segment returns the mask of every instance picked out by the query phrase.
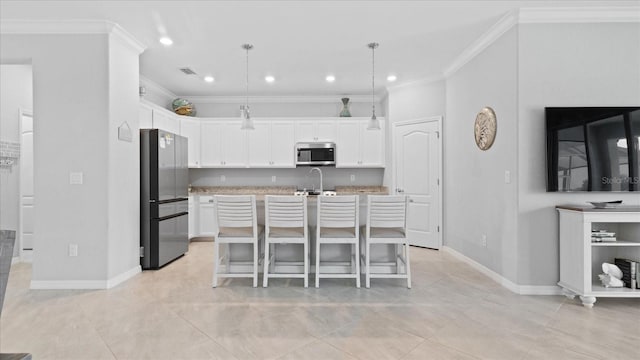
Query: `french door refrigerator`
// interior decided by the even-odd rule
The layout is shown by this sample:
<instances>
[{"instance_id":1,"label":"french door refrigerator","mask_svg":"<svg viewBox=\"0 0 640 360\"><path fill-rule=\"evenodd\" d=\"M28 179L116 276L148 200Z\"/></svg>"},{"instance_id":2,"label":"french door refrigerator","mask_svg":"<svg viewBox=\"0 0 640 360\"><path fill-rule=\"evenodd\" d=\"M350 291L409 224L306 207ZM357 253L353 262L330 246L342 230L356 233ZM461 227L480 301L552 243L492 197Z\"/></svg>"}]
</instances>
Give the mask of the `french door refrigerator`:
<instances>
[{"instance_id":1,"label":"french door refrigerator","mask_svg":"<svg viewBox=\"0 0 640 360\"><path fill-rule=\"evenodd\" d=\"M141 265L143 269L157 269L163 266L186 253L188 249L188 179L187 138L158 129L140 129L141 161L140 165L141 173L141 212L140 247Z\"/></svg>"}]
</instances>

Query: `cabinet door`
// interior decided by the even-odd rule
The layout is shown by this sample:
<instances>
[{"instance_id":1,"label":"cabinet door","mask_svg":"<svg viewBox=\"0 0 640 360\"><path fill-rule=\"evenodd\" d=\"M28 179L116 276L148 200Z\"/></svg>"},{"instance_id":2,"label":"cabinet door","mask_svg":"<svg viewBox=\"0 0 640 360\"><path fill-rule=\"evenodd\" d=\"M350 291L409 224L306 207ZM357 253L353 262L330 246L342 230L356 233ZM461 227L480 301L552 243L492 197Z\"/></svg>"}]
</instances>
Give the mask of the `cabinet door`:
<instances>
[{"instance_id":1,"label":"cabinet door","mask_svg":"<svg viewBox=\"0 0 640 360\"><path fill-rule=\"evenodd\" d=\"M271 121L271 135L270 139L271 151L271 166L278 167L288 167L292 168L295 167L294 158L294 148L295 144L294 139L294 125L293 121Z\"/></svg>"},{"instance_id":2,"label":"cabinet door","mask_svg":"<svg viewBox=\"0 0 640 360\"><path fill-rule=\"evenodd\" d=\"M199 236L198 233L198 220L196 211L196 207L197 203L195 202L198 198L197 194L196 196L188 196L188 235L189 239Z\"/></svg>"},{"instance_id":3,"label":"cabinet door","mask_svg":"<svg viewBox=\"0 0 640 360\"><path fill-rule=\"evenodd\" d=\"M168 131L169 120L167 116L162 112L160 110L154 109L153 110L153 126L151 126L155 129L159 129L163 130Z\"/></svg>"},{"instance_id":4,"label":"cabinet door","mask_svg":"<svg viewBox=\"0 0 640 360\"><path fill-rule=\"evenodd\" d=\"M139 125L140 129L148 129L153 128L153 113L151 108L145 105L141 104L139 110Z\"/></svg>"},{"instance_id":5,"label":"cabinet door","mask_svg":"<svg viewBox=\"0 0 640 360\"><path fill-rule=\"evenodd\" d=\"M224 151L223 166L230 167L243 168L247 166L247 151L246 132L251 130L241 130L241 120L236 121L226 121L222 135L221 144L223 151Z\"/></svg>"},{"instance_id":6,"label":"cabinet door","mask_svg":"<svg viewBox=\"0 0 640 360\"><path fill-rule=\"evenodd\" d=\"M362 121L360 125L360 152L361 156L359 165L365 167L384 167L385 160L384 145L384 130L368 130L367 131L368 121ZM384 129L384 121L380 119L381 128Z\"/></svg>"},{"instance_id":7,"label":"cabinet door","mask_svg":"<svg viewBox=\"0 0 640 360\"><path fill-rule=\"evenodd\" d=\"M187 137L188 141L188 163L189 167L200 167L200 120L191 119L185 118L180 118L180 135Z\"/></svg>"},{"instance_id":8,"label":"cabinet door","mask_svg":"<svg viewBox=\"0 0 640 360\"><path fill-rule=\"evenodd\" d=\"M224 134L223 133L225 126L224 122L202 122L201 127L201 139L200 150L201 148L200 158L202 167L219 167L223 166L223 156L221 140Z\"/></svg>"},{"instance_id":9,"label":"cabinet door","mask_svg":"<svg viewBox=\"0 0 640 360\"><path fill-rule=\"evenodd\" d=\"M358 167L360 160L360 146L359 142L360 128L360 121L350 121L346 120L344 121L340 121L337 125L337 139L336 146L337 160L336 167Z\"/></svg>"},{"instance_id":10,"label":"cabinet door","mask_svg":"<svg viewBox=\"0 0 640 360\"><path fill-rule=\"evenodd\" d=\"M199 208L199 236L215 236L216 225L214 207L212 203L200 203Z\"/></svg>"},{"instance_id":11,"label":"cabinet door","mask_svg":"<svg viewBox=\"0 0 640 360\"><path fill-rule=\"evenodd\" d=\"M271 163L271 144L272 142L270 138L270 123L267 121L254 121L254 130L248 130L249 165L251 167L269 167Z\"/></svg>"},{"instance_id":12,"label":"cabinet door","mask_svg":"<svg viewBox=\"0 0 640 360\"><path fill-rule=\"evenodd\" d=\"M316 129L315 131L316 141L328 141L335 142L337 137L336 136L336 121L330 120L322 120L316 122Z\"/></svg>"},{"instance_id":13,"label":"cabinet door","mask_svg":"<svg viewBox=\"0 0 640 360\"><path fill-rule=\"evenodd\" d=\"M295 128L295 142L310 142L317 141L315 127L316 129L316 125L314 121L306 120L302 120L300 121L296 121Z\"/></svg>"}]
</instances>

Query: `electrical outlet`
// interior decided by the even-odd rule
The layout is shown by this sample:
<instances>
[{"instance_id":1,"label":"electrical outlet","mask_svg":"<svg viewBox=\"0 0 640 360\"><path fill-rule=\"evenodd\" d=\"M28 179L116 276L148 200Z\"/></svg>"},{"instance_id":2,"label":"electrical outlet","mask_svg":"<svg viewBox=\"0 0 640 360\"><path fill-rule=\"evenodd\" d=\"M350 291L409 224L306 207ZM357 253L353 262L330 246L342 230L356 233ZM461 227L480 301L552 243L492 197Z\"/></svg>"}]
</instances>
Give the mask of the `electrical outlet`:
<instances>
[{"instance_id":1,"label":"electrical outlet","mask_svg":"<svg viewBox=\"0 0 640 360\"><path fill-rule=\"evenodd\" d=\"M271 178L271 182L274 183L275 183L277 178L274 174Z\"/></svg>"},{"instance_id":2,"label":"electrical outlet","mask_svg":"<svg viewBox=\"0 0 640 360\"><path fill-rule=\"evenodd\" d=\"M226 180L226 176L225 175L221 175L220 177L220 181L223 182L227 181Z\"/></svg>"},{"instance_id":3,"label":"electrical outlet","mask_svg":"<svg viewBox=\"0 0 640 360\"><path fill-rule=\"evenodd\" d=\"M76 244L69 244L68 249L68 256L73 257L77 257L78 255L78 245Z\"/></svg>"},{"instance_id":4,"label":"electrical outlet","mask_svg":"<svg viewBox=\"0 0 640 360\"><path fill-rule=\"evenodd\" d=\"M511 182L511 175L509 170L505 170L504 177L504 181L506 184L510 184Z\"/></svg>"},{"instance_id":5,"label":"electrical outlet","mask_svg":"<svg viewBox=\"0 0 640 360\"><path fill-rule=\"evenodd\" d=\"M69 183L72 185L82 185L83 183L83 173L81 172L70 172L69 177Z\"/></svg>"},{"instance_id":6,"label":"electrical outlet","mask_svg":"<svg viewBox=\"0 0 640 360\"><path fill-rule=\"evenodd\" d=\"M355 182L356 177L354 176L356 175L352 174L350 176L350 180L351 182Z\"/></svg>"},{"instance_id":7,"label":"electrical outlet","mask_svg":"<svg viewBox=\"0 0 640 360\"><path fill-rule=\"evenodd\" d=\"M487 247L487 235L483 234L481 237L482 245L483 247Z\"/></svg>"}]
</instances>

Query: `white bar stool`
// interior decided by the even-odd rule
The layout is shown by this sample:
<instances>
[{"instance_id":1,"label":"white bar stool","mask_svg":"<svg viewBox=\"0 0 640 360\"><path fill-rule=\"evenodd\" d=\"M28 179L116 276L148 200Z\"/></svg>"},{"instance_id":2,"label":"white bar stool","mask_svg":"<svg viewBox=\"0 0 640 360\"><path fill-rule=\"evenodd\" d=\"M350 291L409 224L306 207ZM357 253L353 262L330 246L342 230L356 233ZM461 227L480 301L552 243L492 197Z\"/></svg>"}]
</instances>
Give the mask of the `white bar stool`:
<instances>
[{"instance_id":1,"label":"white bar stool","mask_svg":"<svg viewBox=\"0 0 640 360\"><path fill-rule=\"evenodd\" d=\"M368 201L367 223L362 229L362 234L364 241L365 253L363 258L365 265L365 287L370 288L370 278L398 278L407 279L407 287L411 289L410 255L409 244L406 232L406 216L407 200L406 196L370 195ZM393 262L389 263L379 262L371 263L371 246L374 244L390 244L395 245L395 258ZM396 267L396 274L391 274L371 273L371 265L387 265ZM398 252L398 245L402 245L402 251ZM400 271L403 267L404 271Z\"/></svg>"},{"instance_id":2,"label":"white bar stool","mask_svg":"<svg viewBox=\"0 0 640 360\"><path fill-rule=\"evenodd\" d=\"M263 280L263 287L268 287L268 278L304 278L304 288L308 287L309 259L309 244L307 210L307 198L303 196L273 196L269 195L265 197L265 250ZM303 245L303 258L301 262L289 261L276 261L275 256L275 249L278 244L298 244ZM302 273L276 273L275 269L277 265L290 266L303 266ZM273 251L270 250L273 245Z\"/></svg>"},{"instance_id":3,"label":"white bar stool","mask_svg":"<svg viewBox=\"0 0 640 360\"><path fill-rule=\"evenodd\" d=\"M315 287L319 288L319 278L356 278L356 287L360 288L359 229L359 197L355 195L353 196L317 196L317 203L316 251L315 276ZM322 264L320 262L320 252L322 244L344 244L353 245L352 250L350 264L351 271L348 273L321 273Z\"/></svg>"},{"instance_id":4,"label":"white bar stool","mask_svg":"<svg viewBox=\"0 0 640 360\"><path fill-rule=\"evenodd\" d=\"M218 228L216 230L214 245L215 253L213 275L213 287L217 287L218 283L218 277L248 277L253 278L253 287L257 287L258 281L259 251L259 240L263 233L263 228L257 225L256 206L255 195L230 196L228 195L214 195L214 208L217 219ZM253 247L253 261L233 261L230 257L230 244L251 244ZM239 266L246 265L252 266L252 272L231 272L231 268L234 264ZM220 244L227 244L227 250L224 256L220 256ZM220 266L226 259L226 272L220 273Z\"/></svg>"}]
</instances>

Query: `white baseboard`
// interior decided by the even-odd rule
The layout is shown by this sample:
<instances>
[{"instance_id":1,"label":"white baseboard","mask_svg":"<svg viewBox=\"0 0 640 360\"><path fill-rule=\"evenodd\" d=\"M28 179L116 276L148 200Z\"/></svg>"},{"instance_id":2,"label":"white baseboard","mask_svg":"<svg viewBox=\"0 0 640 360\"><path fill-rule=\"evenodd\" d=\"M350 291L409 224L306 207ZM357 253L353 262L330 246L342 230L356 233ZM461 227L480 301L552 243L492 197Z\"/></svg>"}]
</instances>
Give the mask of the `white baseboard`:
<instances>
[{"instance_id":1,"label":"white baseboard","mask_svg":"<svg viewBox=\"0 0 640 360\"><path fill-rule=\"evenodd\" d=\"M36 289L40 290L45 289L53 289L57 290L61 289L76 290L101 289L108 289L116 286L141 272L141 266L139 265L108 280L32 280L30 284L30 289Z\"/></svg>"},{"instance_id":2,"label":"white baseboard","mask_svg":"<svg viewBox=\"0 0 640 360\"><path fill-rule=\"evenodd\" d=\"M122 283L140 273L141 273L142 270L140 265L138 265L133 268L112 278L107 281L107 285L106 288L112 288Z\"/></svg>"},{"instance_id":3,"label":"white baseboard","mask_svg":"<svg viewBox=\"0 0 640 360\"><path fill-rule=\"evenodd\" d=\"M483 265L455 250L447 246L443 246L442 249L460 260L466 263L490 278L502 286L519 295L562 295L561 288L555 285L549 286L519 285Z\"/></svg>"}]
</instances>

